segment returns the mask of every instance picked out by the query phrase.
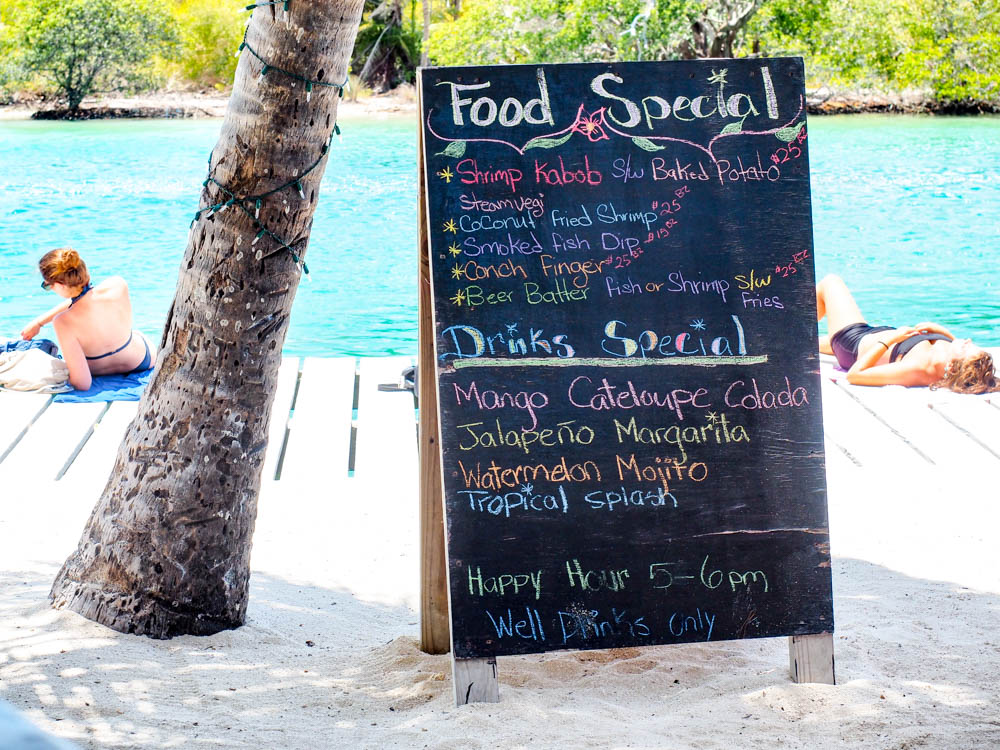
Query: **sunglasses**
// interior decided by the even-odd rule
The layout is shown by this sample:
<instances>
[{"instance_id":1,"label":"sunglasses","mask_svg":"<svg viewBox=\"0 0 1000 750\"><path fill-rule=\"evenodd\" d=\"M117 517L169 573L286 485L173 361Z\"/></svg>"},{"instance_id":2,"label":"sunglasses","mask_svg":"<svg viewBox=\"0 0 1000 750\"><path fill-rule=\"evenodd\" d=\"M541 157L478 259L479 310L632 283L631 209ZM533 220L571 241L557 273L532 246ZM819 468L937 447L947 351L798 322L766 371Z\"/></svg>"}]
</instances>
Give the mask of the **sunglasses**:
<instances>
[{"instance_id":1,"label":"sunglasses","mask_svg":"<svg viewBox=\"0 0 1000 750\"><path fill-rule=\"evenodd\" d=\"M52 283L45 281L44 280L41 284L42 289L47 291L51 289L52 287Z\"/></svg>"}]
</instances>

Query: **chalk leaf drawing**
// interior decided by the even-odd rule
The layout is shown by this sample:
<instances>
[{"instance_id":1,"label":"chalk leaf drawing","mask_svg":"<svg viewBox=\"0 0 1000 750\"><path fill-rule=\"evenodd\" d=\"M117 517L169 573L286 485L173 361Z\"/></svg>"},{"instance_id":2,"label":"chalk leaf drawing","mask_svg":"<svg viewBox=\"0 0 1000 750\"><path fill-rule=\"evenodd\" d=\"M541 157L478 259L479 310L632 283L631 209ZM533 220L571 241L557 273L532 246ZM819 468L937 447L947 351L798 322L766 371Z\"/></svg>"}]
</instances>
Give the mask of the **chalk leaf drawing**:
<instances>
[{"instance_id":1,"label":"chalk leaf drawing","mask_svg":"<svg viewBox=\"0 0 1000 750\"><path fill-rule=\"evenodd\" d=\"M657 145L647 138L639 136L632 137L632 142L639 147L647 151L653 152L661 150L667 147Z\"/></svg>"},{"instance_id":2,"label":"chalk leaf drawing","mask_svg":"<svg viewBox=\"0 0 1000 750\"><path fill-rule=\"evenodd\" d=\"M720 131L720 135L733 134L742 133L744 121L746 116L737 122L734 122L727 125Z\"/></svg>"},{"instance_id":3,"label":"chalk leaf drawing","mask_svg":"<svg viewBox=\"0 0 1000 750\"><path fill-rule=\"evenodd\" d=\"M531 148L554 148L566 143L573 134L572 131L564 136L559 138L549 138L541 137L535 138L527 142L524 147L524 151Z\"/></svg>"},{"instance_id":4,"label":"chalk leaf drawing","mask_svg":"<svg viewBox=\"0 0 1000 750\"><path fill-rule=\"evenodd\" d=\"M460 158L464 155L466 148L466 140L456 140L450 142L444 150L435 155L442 155Z\"/></svg>"},{"instance_id":5,"label":"chalk leaf drawing","mask_svg":"<svg viewBox=\"0 0 1000 750\"><path fill-rule=\"evenodd\" d=\"M780 129L774 133L776 138L784 142L790 142L797 138L801 129L805 126L805 122L803 121L795 125L794 125Z\"/></svg>"}]
</instances>

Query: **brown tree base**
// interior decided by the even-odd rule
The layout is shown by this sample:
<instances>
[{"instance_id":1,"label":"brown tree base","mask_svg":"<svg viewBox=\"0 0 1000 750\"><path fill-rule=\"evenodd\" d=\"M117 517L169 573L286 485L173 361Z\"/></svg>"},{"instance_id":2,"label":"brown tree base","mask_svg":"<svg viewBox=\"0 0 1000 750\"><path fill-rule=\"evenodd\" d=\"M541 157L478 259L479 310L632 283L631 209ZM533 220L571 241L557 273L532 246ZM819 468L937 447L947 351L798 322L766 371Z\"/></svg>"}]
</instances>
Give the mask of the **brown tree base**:
<instances>
[{"instance_id":1,"label":"brown tree base","mask_svg":"<svg viewBox=\"0 0 1000 750\"><path fill-rule=\"evenodd\" d=\"M49 597L54 608L71 610L86 618L122 633L146 636L155 639L168 639L181 635L211 635L226 630L234 629L244 624L245 616L236 621L208 616L203 613L191 611L152 598L103 589L94 584L76 582L59 575L53 585Z\"/></svg>"}]
</instances>

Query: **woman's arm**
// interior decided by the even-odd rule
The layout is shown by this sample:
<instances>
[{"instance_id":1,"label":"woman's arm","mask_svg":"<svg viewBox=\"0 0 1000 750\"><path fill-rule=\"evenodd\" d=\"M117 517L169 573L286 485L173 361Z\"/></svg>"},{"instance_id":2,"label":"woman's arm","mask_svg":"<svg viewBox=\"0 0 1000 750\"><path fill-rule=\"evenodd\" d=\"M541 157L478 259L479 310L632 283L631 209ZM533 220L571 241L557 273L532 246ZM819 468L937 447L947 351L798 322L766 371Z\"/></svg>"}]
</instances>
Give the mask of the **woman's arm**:
<instances>
[{"instance_id":1,"label":"woman's arm","mask_svg":"<svg viewBox=\"0 0 1000 750\"><path fill-rule=\"evenodd\" d=\"M92 384L92 377L88 362L77 338L60 319L56 318L54 322L54 328L64 360L69 370L69 382L76 390L88 390Z\"/></svg>"},{"instance_id":2,"label":"woman's arm","mask_svg":"<svg viewBox=\"0 0 1000 750\"><path fill-rule=\"evenodd\" d=\"M894 384L908 386L928 385L932 381L923 363L919 363L905 358L895 362L880 365L876 364L886 351L890 350L895 344L918 332L918 328L902 327L878 336L878 342L861 355L847 373L848 382L855 385L882 386Z\"/></svg>"},{"instance_id":3,"label":"woman's arm","mask_svg":"<svg viewBox=\"0 0 1000 750\"><path fill-rule=\"evenodd\" d=\"M938 324L930 322L926 322L915 325L916 331L923 332L938 333L947 336L953 341L956 337L946 328Z\"/></svg>"},{"instance_id":4,"label":"woman's arm","mask_svg":"<svg viewBox=\"0 0 1000 750\"><path fill-rule=\"evenodd\" d=\"M44 315L37 318L30 323L21 332L21 337L25 340L30 340L39 333L41 328L55 319L55 317L69 308L72 300L66 300L56 306Z\"/></svg>"}]
</instances>

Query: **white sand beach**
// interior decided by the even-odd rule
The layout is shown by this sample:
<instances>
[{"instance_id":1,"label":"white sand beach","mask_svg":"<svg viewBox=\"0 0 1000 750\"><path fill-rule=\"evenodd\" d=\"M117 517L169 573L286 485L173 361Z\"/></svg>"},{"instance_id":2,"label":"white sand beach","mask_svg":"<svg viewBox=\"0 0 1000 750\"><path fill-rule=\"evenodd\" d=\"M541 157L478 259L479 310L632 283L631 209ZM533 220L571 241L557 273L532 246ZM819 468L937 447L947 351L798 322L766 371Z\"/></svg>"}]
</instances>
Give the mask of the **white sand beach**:
<instances>
[{"instance_id":1,"label":"white sand beach","mask_svg":"<svg viewBox=\"0 0 1000 750\"><path fill-rule=\"evenodd\" d=\"M158 641L115 633L71 613L49 609L46 595L56 571L74 546L91 507L94 489L6 480L0 494L0 696L45 730L85 748L635 748L1000 748L1000 567L1000 513L996 486L972 486L944 468L916 477L887 463L882 471L856 471L842 454L828 450L838 686L792 684L788 675L787 638L500 658L501 703L454 707L449 656L427 656L418 649L416 490L388 494L381 484L348 479L321 486L282 481L265 485L254 543L252 593L246 626L217 636Z\"/></svg>"}]
</instances>

